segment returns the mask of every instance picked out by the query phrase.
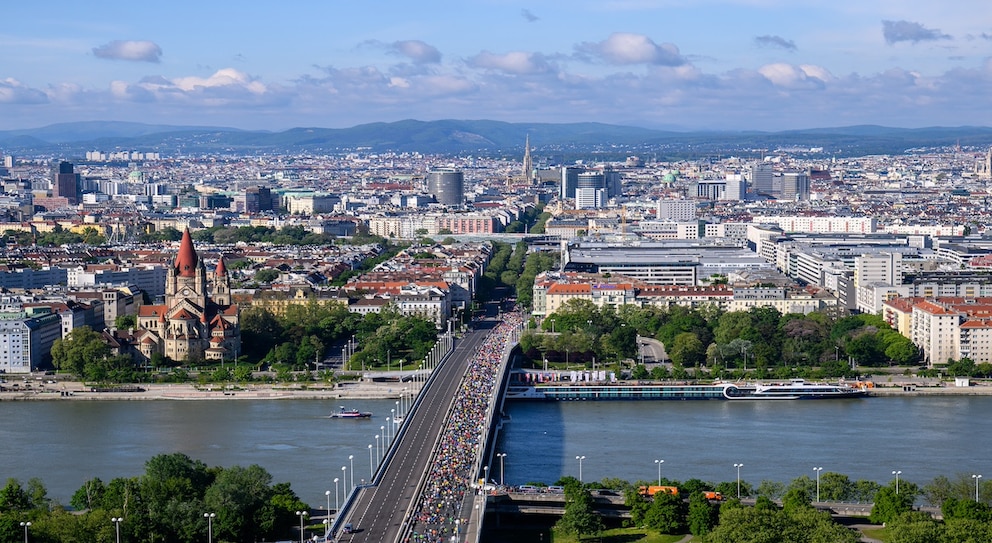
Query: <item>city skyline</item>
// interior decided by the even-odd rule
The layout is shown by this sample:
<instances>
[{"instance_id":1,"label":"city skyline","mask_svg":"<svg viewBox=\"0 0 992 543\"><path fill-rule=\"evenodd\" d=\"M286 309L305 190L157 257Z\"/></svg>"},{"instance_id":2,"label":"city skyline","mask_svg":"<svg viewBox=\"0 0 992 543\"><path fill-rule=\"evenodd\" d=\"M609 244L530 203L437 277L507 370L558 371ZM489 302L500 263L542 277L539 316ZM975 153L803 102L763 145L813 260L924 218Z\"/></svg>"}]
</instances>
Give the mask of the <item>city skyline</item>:
<instances>
[{"instance_id":1,"label":"city skyline","mask_svg":"<svg viewBox=\"0 0 992 543\"><path fill-rule=\"evenodd\" d=\"M867 124L901 127L992 125L992 113L983 107L992 83L992 23L979 16L984 7L976 0L940 5L924 2L788 2L777 0L624 0L571 3L550 0L516 4L493 0L470 5L440 2L427 7L405 3L351 4L299 2L290 10L273 5L255 5L242 9L178 1L166 5L102 4L100 8L60 0L43 5L8 5L0 42L9 53L0 67L0 129L33 128L61 122L105 120L278 130L301 126L341 128L379 121L465 119L560 123L593 121L663 129L776 130Z\"/></svg>"}]
</instances>

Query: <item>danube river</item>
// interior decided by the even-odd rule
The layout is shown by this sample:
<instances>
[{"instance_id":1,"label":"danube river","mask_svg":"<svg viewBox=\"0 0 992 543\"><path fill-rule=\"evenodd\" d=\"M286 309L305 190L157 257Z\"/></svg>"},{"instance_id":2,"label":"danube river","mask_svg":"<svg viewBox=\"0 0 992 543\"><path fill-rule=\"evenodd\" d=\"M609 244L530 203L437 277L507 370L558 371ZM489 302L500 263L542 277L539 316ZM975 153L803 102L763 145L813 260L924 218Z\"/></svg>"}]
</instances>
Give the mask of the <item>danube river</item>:
<instances>
[{"instance_id":1,"label":"danube river","mask_svg":"<svg viewBox=\"0 0 992 543\"><path fill-rule=\"evenodd\" d=\"M901 479L926 484L936 475L983 474L992 479L992 460L984 454L992 448L992 397L907 397L828 401L688 401L508 403L509 420L499 441L498 452L505 452L505 483L518 484L535 481L553 482L560 475L578 476L578 456L584 456L581 475L587 481L610 477L651 480L658 476L656 460L663 460L662 476L673 479L699 478L710 482L734 481L738 462L742 479L756 485L764 478L785 482L802 475L814 476L813 466L883 483L890 480L892 470L902 470ZM375 458L377 439L396 400L347 401L347 407L374 412L373 420L327 419L339 402L312 400L216 400L208 401L77 401L3 402L0 406L1 479L41 477L53 498L64 504L86 479L141 475L145 461L155 454L181 452L212 466L259 464L273 474L274 482L289 482L302 499L317 508L326 503L325 491L330 490L333 507L336 478L351 480L353 464L356 485L369 477L370 445ZM499 462L490 469L492 479L500 480Z\"/></svg>"}]
</instances>

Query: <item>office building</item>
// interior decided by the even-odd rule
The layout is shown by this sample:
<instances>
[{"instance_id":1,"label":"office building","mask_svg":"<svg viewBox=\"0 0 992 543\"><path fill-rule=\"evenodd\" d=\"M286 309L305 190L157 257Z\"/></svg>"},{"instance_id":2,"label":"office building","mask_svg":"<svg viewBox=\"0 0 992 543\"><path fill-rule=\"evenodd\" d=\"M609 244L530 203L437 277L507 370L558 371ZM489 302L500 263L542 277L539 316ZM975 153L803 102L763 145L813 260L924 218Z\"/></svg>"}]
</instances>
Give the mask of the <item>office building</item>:
<instances>
[{"instance_id":1,"label":"office building","mask_svg":"<svg viewBox=\"0 0 992 543\"><path fill-rule=\"evenodd\" d=\"M809 200L810 194L810 177L804 172L787 172L783 174L781 197L780 199L793 201L802 200L802 201Z\"/></svg>"},{"instance_id":2,"label":"office building","mask_svg":"<svg viewBox=\"0 0 992 543\"><path fill-rule=\"evenodd\" d=\"M464 175L462 171L448 168L444 168L430 171L427 178L427 192L440 204L451 207L461 207L464 203Z\"/></svg>"},{"instance_id":3,"label":"office building","mask_svg":"<svg viewBox=\"0 0 992 543\"><path fill-rule=\"evenodd\" d=\"M53 190L52 196L56 198L65 198L71 206L79 203L79 197L80 175L74 172L74 167L72 163L61 161L59 165L54 177Z\"/></svg>"},{"instance_id":4,"label":"office building","mask_svg":"<svg viewBox=\"0 0 992 543\"><path fill-rule=\"evenodd\" d=\"M749 183L754 192L765 194L772 194L773 190L773 170L771 164L761 163L752 163L748 171Z\"/></svg>"}]
</instances>

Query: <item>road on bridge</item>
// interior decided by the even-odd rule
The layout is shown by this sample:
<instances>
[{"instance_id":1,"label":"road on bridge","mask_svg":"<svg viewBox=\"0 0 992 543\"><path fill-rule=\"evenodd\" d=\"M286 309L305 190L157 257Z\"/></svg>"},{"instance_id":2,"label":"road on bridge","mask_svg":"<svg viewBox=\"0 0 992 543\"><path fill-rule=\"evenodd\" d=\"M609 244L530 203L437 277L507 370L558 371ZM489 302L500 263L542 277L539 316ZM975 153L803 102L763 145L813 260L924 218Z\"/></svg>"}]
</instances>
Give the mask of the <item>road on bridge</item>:
<instances>
[{"instance_id":1,"label":"road on bridge","mask_svg":"<svg viewBox=\"0 0 992 543\"><path fill-rule=\"evenodd\" d=\"M388 464L383 468L375 484L360 490L354 502L339 526L350 523L355 531L350 534L339 534L336 541L360 543L397 543L402 534L404 519L415 505L420 484L427 471L431 456L447 418L454 397L471 358L485 342L496 322L490 321L476 321L475 329L456 342L454 351L438 369L435 378L423 392L423 396L413 412L406 416L405 431L392 446L393 454Z\"/></svg>"}]
</instances>

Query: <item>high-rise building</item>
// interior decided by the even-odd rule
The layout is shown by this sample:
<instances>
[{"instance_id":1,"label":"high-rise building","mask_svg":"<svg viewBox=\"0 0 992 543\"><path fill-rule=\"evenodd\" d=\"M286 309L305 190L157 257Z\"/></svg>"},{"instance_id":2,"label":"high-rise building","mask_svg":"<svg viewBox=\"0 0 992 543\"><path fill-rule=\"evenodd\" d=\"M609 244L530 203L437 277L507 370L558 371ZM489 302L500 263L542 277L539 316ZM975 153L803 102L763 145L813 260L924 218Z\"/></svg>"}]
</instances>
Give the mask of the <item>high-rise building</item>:
<instances>
[{"instance_id":1,"label":"high-rise building","mask_svg":"<svg viewBox=\"0 0 992 543\"><path fill-rule=\"evenodd\" d=\"M561 169L561 183L559 196L563 199L570 198L575 198L575 191L578 185L578 174L583 171L581 168L563 166Z\"/></svg>"},{"instance_id":2,"label":"high-rise building","mask_svg":"<svg viewBox=\"0 0 992 543\"><path fill-rule=\"evenodd\" d=\"M658 200L656 214L657 219L661 221L688 222L696 219L696 203L691 200Z\"/></svg>"},{"instance_id":3,"label":"high-rise building","mask_svg":"<svg viewBox=\"0 0 992 543\"><path fill-rule=\"evenodd\" d=\"M80 175L74 172L74 167L72 163L61 160L53 184L53 197L65 197L70 205L75 205L79 203L79 193Z\"/></svg>"},{"instance_id":4,"label":"high-rise building","mask_svg":"<svg viewBox=\"0 0 992 543\"><path fill-rule=\"evenodd\" d=\"M245 207L245 211L249 213L256 213L273 210L273 203L271 194L271 190L267 187L257 187L251 187L246 190Z\"/></svg>"},{"instance_id":5,"label":"high-rise building","mask_svg":"<svg viewBox=\"0 0 992 543\"><path fill-rule=\"evenodd\" d=\"M747 188L747 183L741 174L727 174L726 176L724 193L721 200L738 201L745 200Z\"/></svg>"},{"instance_id":6,"label":"high-rise building","mask_svg":"<svg viewBox=\"0 0 992 543\"><path fill-rule=\"evenodd\" d=\"M748 171L749 175L749 183L754 192L765 194L771 194L773 191L773 172L772 165L770 164L756 162L751 164Z\"/></svg>"},{"instance_id":7,"label":"high-rise building","mask_svg":"<svg viewBox=\"0 0 992 543\"><path fill-rule=\"evenodd\" d=\"M534 171L533 163L529 141L529 134L527 134L525 142L525 153L523 158L522 173L523 179L529 182L533 179Z\"/></svg>"},{"instance_id":8,"label":"high-rise building","mask_svg":"<svg viewBox=\"0 0 992 543\"><path fill-rule=\"evenodd\" d=\"M605 207L608 198L606 188L594 188L580 187L576 189L575 198L575 209L599 209Z\"/></svg>"},{"instance_id":9,"label":"high-rise building","mask_svg":"<svg viewBox=\"0 0 992 543\"><path fill-rule=\"evenodd\" d=\"M810 178L808 174L804 172L785 172L783 176L781 198L783 200L808 200L810 196Z\"/></svg>"},{"instance_id":10,"label":"high-rise building","mask_svg":"<svg viewBox=\"0 0 992 543\"><path fill-rule=\"evenodd\" d=\"M427 190L435 199L440 204L451 207L461 207L464 203L464 175L462 171L449 168L443 168L430 171L427 178Z\"/></svg>"}]
</instances>

